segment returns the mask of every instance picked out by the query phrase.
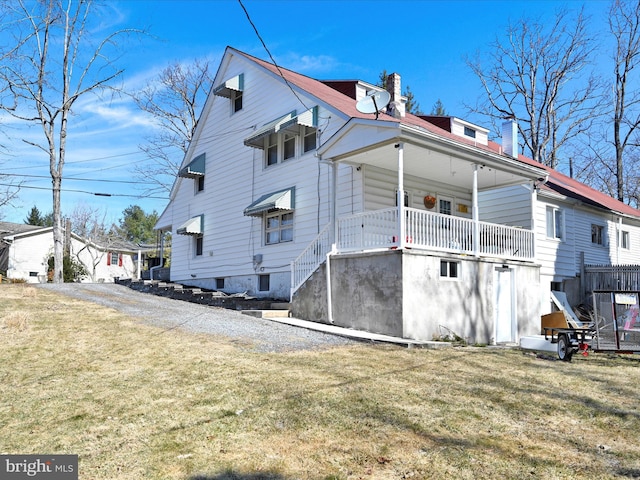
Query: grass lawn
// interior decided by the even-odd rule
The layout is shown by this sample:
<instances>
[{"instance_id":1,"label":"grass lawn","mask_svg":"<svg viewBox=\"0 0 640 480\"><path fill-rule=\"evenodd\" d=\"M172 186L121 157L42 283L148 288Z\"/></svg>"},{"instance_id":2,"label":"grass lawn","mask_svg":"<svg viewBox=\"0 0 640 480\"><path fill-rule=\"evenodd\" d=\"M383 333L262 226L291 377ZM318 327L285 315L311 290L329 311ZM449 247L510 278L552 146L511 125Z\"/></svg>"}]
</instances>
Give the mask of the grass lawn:
<instances>
[{"instance_id":1,"label":"grass lawn","mask_svg":"<svg viewBox=\"0 0 640 480\"><path fill-rule=\"evenodd\" d=\"M315 351L259 354L229 339L150 327L112 310L24 285L0 286L0 454L79 454L80 479L281 479L462 479L497 478L586 479L640 478L640 357L595 354L566 363L513 350L486 348L459 348L435 351L366 344Z\"/></svg>"}]
</instances>

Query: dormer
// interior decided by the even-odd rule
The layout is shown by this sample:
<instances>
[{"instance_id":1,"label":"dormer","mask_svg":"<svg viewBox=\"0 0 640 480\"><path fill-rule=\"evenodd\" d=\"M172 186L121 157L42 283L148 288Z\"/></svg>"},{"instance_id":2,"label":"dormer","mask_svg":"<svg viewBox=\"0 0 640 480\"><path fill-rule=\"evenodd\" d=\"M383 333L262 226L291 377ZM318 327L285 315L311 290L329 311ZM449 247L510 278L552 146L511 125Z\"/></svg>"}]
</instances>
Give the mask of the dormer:
<instances>
[{"instance_id":1,"label":"dormer","mask_svg":"<svg viewBox=\"0 0 640 480\"><path fill-rule=\"evenodd\" d=\"M453 134L473 141L479 145L488 145L488 136L489 130L456 117L446 116L430 116L422 115L419 117Z\"/></svg>"}]
</instances>

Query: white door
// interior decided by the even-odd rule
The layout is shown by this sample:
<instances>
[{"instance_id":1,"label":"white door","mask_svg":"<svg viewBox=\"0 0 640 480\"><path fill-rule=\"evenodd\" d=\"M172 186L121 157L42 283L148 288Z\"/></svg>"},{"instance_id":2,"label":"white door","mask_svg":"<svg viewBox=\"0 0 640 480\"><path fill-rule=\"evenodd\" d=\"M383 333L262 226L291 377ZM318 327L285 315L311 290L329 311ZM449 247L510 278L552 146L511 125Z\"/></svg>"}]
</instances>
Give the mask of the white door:
<instances>
[{"instance_id":1,"label":"white door","mask_svg":"<svg viewBox=\"0 0 640 480\"><path fill-rule=\"evenodd\" d=\"M513 279L513 270L506 267L496 267L494 271L495 301L495 343L511 343L516 342L516 334L517 328L515 310L515 301Z\"/></svg>"}]
</instances>

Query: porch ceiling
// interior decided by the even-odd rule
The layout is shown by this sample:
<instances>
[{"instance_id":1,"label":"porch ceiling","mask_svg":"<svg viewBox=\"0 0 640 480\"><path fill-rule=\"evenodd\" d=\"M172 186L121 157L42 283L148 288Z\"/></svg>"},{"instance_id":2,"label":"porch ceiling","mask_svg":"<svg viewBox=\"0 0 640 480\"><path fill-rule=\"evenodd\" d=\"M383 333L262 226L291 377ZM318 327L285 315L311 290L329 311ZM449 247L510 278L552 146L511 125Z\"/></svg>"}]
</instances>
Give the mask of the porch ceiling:
<instances>
[{"instance_id":1,"label":"porch ceiling","mask_svg":"<svg viewBox=\"0 0 640 480\"><path fill-rule=\"evenodd\" d=\"M546 176L546 172L501 155L486 151L474 146L446 139L411 128L407 129L398 124L390 124L382 128L379 122L376 126L364 124L353 125L341 136L336 136L321 147L321 154L324 159L356 165L370 165L394 171L398 171L398 149L396 145L401 141L404 146L403 162L405 174L468 190L472 190L474 165L479 165L478 174L478 186L480 190L515 184L520 184ZM366 144L362 143L362 138L367 139Z\"/></svg>"}]
</instances>

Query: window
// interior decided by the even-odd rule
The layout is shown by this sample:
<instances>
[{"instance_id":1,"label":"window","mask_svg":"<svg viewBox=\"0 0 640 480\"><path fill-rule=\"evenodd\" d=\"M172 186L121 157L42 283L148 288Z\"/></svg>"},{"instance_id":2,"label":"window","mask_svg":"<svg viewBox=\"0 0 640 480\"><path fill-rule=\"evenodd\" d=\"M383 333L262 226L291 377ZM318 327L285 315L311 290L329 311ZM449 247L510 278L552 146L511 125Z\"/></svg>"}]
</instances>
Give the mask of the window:
<instances>
[{"instance_id":1,"label":"window","mask_svg":"<svg viewBox=\"0 0 640 480\"><path fill-rule=\"evenodd\" d=\"M409 207L409 200L410 194L408 191L404 191L404 207ZM397 207L398 200L397 202L398 196L398 190L395 190L395 204Z\"/></svg>"},{"instance_id":2,"label":"window","mask_svg":"<svg viewBox=\"0 0 640 480\"><path fill-rule=\"evenodd\" d=\"M283 160L287 160L295 157L296 151L296 136L289 133L285 133L283 139Z\"/></svg>"},{"instance_id":3,"label":"window","mask_svg":"<svg viewBox=\"0 0 640 480\"><path fill-rule=\"evenodd\" d=\"M591 240L593 244L602 245L604 245L604 227L600 225L591 224Z\"/></svg>"},{"instance_id":4,"label":"window","mask_svg":"<svg viewBox=\"0 0 640 480\"><path fill-rule=\"evenodd\" d=\"M459 278L459 269L460 265L459 262L451 261L441 260L440 265L440 276L447 278Z\"/></svg>"},{"instance_id":5,"label":"window","mask_svg":"<svg viewBox=\"0 0 640 480\"><path fill-rule=\"evenodd\" d=\"M204 176L198 176L195 182L196 189L196 193L198 193L204 190Z\"/></svg>"},{"instance_id":6,"label":"window","mask_svg":"<svg viewBox=\"0 0 640 480\"><path fill-rule=\"evenodd\" d=\"M563 239L563 218L561 210L547 205L546 212L546 235L548 238L559 239Z\"/></svg>"},{"instance_id":7,"label":"window","mask_svg":"<svg viewBox=\"0 0 640 480\"><path fill-rule=\"evenodd\" d=\"M120 255L116 252L108 252L107 255L107 265L120 266L122 266L122 260Z\"/></svg>"},{"instance_id":8,"label":"window","mask_svg":"<svg viewBox=\"0 0 640 480\"><path fill-rule=\"evenodd\" d=\"M265 244L274 244L292 241L293 239L293 212L285 213L272 215L268 215L265 220Z\"/></svg>"},{"instance_id":9,"label":"window","mask_svg":"<svg viewBox=\"0 0 640 480\"><path fill-rule=\"evenodd\" d=\"M303 154L308 152L316 149L316 128L304 126L302 127L303 143Z\"/></svg>"},{"instance_id":10,"label":"window","mask_svg":"<svg viewBox=\"0 0 640 480\"><path fill-rule=\"evenodd\" d=\"M452 213L452 201L450 200L443 199L439 199L439 213L447 215L451 215Z\"/></svg>"},{"instance_id":11,"label":"window","mask_svg":"<svg viewBox=\"0 0 640 480\"><path fill-rule=\"evenodd\" d=\"M266 140L266 150L265 148L266 162L267 166L273 165L278 162L278 134L270 134Z\"/></svg>"},{"instance_id":12,"label":"window","mask_svg":"<svg viewBox=\"0 0 640 480\"><path fill-rule=\"evenodd\" d=\"M263 275L259 275L259 291L263 292L265 291L269 291L270 289L270 276L269 274L265 274Z\"/></svg>"},{"instance_id":13,"label":"window","mask_svg":"<svg viewBox=\"0 0 640 480\"><path fill-rule=\"evenodd\" d=\"M203 254L203 234L198 234L194 236L194 244L195 256L202 256Z\"/></svg>"},{"instance_id":14,"label":"window","mask_svg":"<svg viewBox=\"0 0 640 480\"><path fill-rule=\"evenodd\" d=\"M216 284L216 288L217 290L221 290L225 288L225 279L223 278L216 278L215 280Z\"/></svg>"},{"instance_id":15,"label":"window","mask_svg":"<svg viewBox=\"0 0 640 480\"><path fill-rule=\"evenodd\" d=\"M626 249L630 249L629 235L629 231L618 231L618 244L620 248Z\"/></svg>"},{"instance_id":16,"label":"window","mask_svg":"<svg viewBox=\"0 0 640 480\"><path fill-rule=\"evenodd\" d=\"M473 129L469 127L465 126L464 129L464 135L472 138L476 138L476 131Z\"/></svg>"},{"instance_id":17,"label":"window","mask_svg":"<svg viewBox=\"0 0 640 480\"><path fill-rule=\"evenodd\" d=\"M235 113L239 111L243 108L243 92L241 91L234 91L231 97L232 103L232 112Z\"/></svg>"}]
</instances>

